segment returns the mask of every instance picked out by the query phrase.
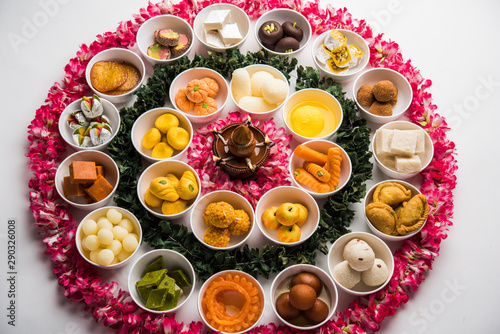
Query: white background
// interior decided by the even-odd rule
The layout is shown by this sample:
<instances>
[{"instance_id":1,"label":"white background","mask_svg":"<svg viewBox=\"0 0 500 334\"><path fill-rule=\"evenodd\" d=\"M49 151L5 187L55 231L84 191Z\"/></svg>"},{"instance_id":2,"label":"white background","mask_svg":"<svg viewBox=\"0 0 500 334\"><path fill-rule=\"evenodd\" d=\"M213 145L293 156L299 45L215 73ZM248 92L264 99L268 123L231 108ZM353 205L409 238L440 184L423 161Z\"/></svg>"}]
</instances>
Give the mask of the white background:
<instances>
[{"instance_id":1,"label":"white background","mask_svg":"<svg viewBox=\"0 0 500 334\"><path fill-rule=\"evenodd\" d=\"M455 191L455 214L448 238L442 244L441 251L425 281L396 315L383 321L381 333L472 333L492 332L495 327L500 288L498 284L500 247L496 239L500 231L497 213L498 166L500 162L497 144L500 120L496 97L500 92L500 71L497 60L500 49L498 41L500 2L492 0L475 1L440 1L364 0L360 1L330 1L337 8L346 6L355 18L366 19L375 29L400 45L405 59L412 58L412 64L421 70L421 74L434 82L431 89L440 114L447 115L452 130L448 136L456 143L459 163L458 185ZM113 333L84 312L82 303L68 301L62 294L48 257L43 254L44 248L28 206L28 160L25 156L27 149L27 127L46 98L48 89L64 75L63 68L76 53L81 43L90 44L97 34L115 30L119 21L132 19L132 15L147 5L147 1L92 0L84 1L54 0L0 1L1 20L0 81L2 124L1 128L0 254L0 333ZM7 221L11 217L17 221L17 270L16 327L7 326ZM200 319L192 307L178 313L178 319L185 321ZM124 286L128 266L110 277ZM243 48L256 50L256 44L252 34ZM356 215L353 228L364 230L362 217ZM347 295L342 295L341 308L349 301ZM12 43L13 36L17 36L19 43ZM307 63L308 54L299 58ZM266 314L265 323L274 319Z\"/></svg>"}]
</instances>

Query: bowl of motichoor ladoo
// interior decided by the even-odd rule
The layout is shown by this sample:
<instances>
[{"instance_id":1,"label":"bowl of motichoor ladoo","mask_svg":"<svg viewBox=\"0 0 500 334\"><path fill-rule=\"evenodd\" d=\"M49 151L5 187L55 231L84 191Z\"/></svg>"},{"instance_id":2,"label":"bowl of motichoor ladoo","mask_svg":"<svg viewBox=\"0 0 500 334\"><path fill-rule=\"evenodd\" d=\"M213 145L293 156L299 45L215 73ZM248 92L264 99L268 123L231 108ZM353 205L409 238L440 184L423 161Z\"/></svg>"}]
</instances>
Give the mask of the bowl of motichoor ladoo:
<instances>
[{"instance_id":1,"label":"bowl of motichoor ladoo","mask_svg":"<svg viewBox=\"0 0 500 334\"><path fill-rule=\"evenodd\" d=\"M341 106L337 99L329 93L319 89L303 89L292 94L286 101L284 105L282 117L286 127L290 132L296 141L303 142L313 139L331 139L342 123L343 118L343 114Z\"/></svg>"}]
</instances>

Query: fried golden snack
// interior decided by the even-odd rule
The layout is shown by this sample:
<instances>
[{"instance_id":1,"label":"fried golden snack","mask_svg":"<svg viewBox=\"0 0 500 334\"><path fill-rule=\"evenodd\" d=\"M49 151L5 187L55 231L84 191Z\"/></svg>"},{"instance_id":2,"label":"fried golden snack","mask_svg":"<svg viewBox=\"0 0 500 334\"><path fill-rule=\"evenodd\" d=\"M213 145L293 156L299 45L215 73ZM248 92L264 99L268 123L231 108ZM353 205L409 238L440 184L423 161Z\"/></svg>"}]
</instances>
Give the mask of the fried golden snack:
<instances>
[{"instance_id":1,"label":"fried golden snack","mask_svg":"<svg viewBox=\"0 0 500 334\"><path fill-rule=\"evenodd\" d=\"M426 197L421 194L416 195L407 202L404 202L397 221L396 231L401 235L414 231L420 228L425 222L427 218L429 211L428 203Z\"/></svg>"},{"instance_id":2,"label":"fried golden snack","mask_svg":"<svg viewBox=\"0 0 500 334\"><path fill-rule=\"evenodd\" d=\"M373 197L373 201L387 204L393 206L402 203L402 202L410 200L411 196L411 190L406 189L403 185L393 182L385 182L379 185L378 185L374 192Z\"/></svg>"},{"instance_id":3,"label":"fried golden snack","mask_svg":"<svg viewBox=\"0 0 500 334\"><path fill-rule=\"evenodd\" d=\"M141 77L139 70L134 66L130 64L124 63L120 64L126 69L127 74L127 78L125 82L117 88L111 91L107 92L107 94L112 95L119 95L124 94L128 92L134 88L139 82Z\"/></svg>"},{"instance_id":4,"label":"fried golden snack","mask_svg":"<svg viewBox=\"0 0 500 334\"><path fill-rule=\"evenodd\" d=\"M90 79L91 83L95 89L101 92L106 92L111 91L119 87L127 80L128 74L126 68L121 64L115 61L97 61L92 67L90 73Z\"/></svg>"},{"instance_id":5,"label":"fried golden snack","mask_svg":"<svg viewBox=\"0 0 500 334\"><path fill-rule=\"evenodd\" d=\"M383 233L390 235L396 235L395 231L397 222L397 218L396 214L390 205L383 203L378 202L373 202L365 207L366 216L375 228Z\"/></svg>"}]
</instances>

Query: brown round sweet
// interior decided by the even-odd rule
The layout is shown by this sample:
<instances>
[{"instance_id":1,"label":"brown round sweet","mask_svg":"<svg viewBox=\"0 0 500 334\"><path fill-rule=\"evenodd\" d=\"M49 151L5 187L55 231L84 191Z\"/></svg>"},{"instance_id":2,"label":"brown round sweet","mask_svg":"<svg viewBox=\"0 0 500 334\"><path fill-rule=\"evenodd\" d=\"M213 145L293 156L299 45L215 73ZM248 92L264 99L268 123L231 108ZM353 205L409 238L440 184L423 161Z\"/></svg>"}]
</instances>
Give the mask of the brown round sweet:
<instances>
[{"instance_id":1,"label":"brown round sweet","mask_svg":"<svg viewBox=\"0 0 500 334\"><path fill-rule=\"evenodd\" d=\"M300 311L296 308L290 304L289 297L289 292L288 292L281 294L276 301L276 309L278 314L284 319L289 321L292 320L296 319L300 315Z\"/></svg>"},{"instance_id":2,"label":"brown round sweet","mask_svg":"<svg viewBox=\"0 0 500 334\"><path fill-rule=\"evenodd\" d=\"M388 102L397 97L398 91L394 84L391 81L387 80L382 80L373 85L373 87L372 91L376 100L380 102Z\"/></svg>"},{"instance_id":3,"label":"brown round sweet","mask_svg":"<svg viewBox=\"0 0 500 334\"><path fill-rule=\"evenodd\" d=\"M295 51L299 49L300 48L300 44L299 43L295 38L291 37L285 37L278 41L275 46L274 49L275 52L284 53Z\"/></svg>"},{"instance_id":4,"label":"brown round sweet","mask_svg":"<svg viewBox=\"0 0 500 334\"><path fill-rule=\"evenodd\" d=\"M372 91L373 87L374 86L370 84L366 84L362 86L358 89L357 96L358 103L365 106L371 106L372 104L375 100L375 98Z\"/></svg>"},{"instance_id":5,"label":"brown round sweet","mask_svg":"<svg viewBox=\"0 0 500 334\"><path fill-rule=\"evenodd\" d=\"M375 115L382 116L391 116L393 113L392 109L392 105L388 102L382 102L376 101L369 107L369 112Z\"/></svg>"},{"instance_id":6,"label":"brown round sweet","mask_svg":"<svg viewBox=\"0 0 500 334\"><path fill-rule=\"evenodd\" d=\"M260 27L258 32L258 36L262 43L269 45L275 45L278 41L282 39L283 35L283 30L282 25L275 21L265 21Z\"/></svg>"},{"instance_id":7,"label":"brown round sweet","mask_svg":"<svg viewBox=\"0 0 500 334\"><path fill-rule=\"evenodd\" d=\"M299 209L295 204L291 203L284 203L280 205L276 211L276 217L279 223L286 226L290 226L295 224L298 220L300 216Z\"/></svg>"},{"instance_id":8,"label":"brown round sweet","mask_svg":"<svg viewBox=\"0 0 500 334\"><path fill-rule=\"evenodd\" d=\"M296 308L300 310L306 310L310 309L314 305L317 295L314 289L310 285L304 284L297 284L290 289L289 295L290 304Z\"/></svg>"},{"instance_id":9,"label":"brown round sweet","mask_svg":"<svg viewBox=\"0 0 500 334\"><path fill-rule=\"evenodd\" d=\"M299 43L303 38L303 30L298 26L296 22L287 21L282 24L283 31L285 36L292 37L296 39Z\"/></svg>"},{"instance_id":10,"label":"brown round sweet","mask_svg":"<svg viewBox=\"0 0 500 334\"><path fill-rule=\"evenodd\" d=\"M314 305L303 313L304 317L313 324L318 324L324 321L328 316L329 312L329 308L327 304L323 301L319 299L316 299Z\"/></svg>"},{"instance_id":11,"label":"brown round sweet","mask_svg":"<svg viewBox=\"0 0 500 334\"><path fill-rule=\"evenodd\" d=\"M299 284L306 284L312 287L315 291L318 296L321 292L323 285L320 279L315 275L311 273L307 272L303 272L296 275L292 281L291 285L292 287Z\"/></svg>"}]
</instances>

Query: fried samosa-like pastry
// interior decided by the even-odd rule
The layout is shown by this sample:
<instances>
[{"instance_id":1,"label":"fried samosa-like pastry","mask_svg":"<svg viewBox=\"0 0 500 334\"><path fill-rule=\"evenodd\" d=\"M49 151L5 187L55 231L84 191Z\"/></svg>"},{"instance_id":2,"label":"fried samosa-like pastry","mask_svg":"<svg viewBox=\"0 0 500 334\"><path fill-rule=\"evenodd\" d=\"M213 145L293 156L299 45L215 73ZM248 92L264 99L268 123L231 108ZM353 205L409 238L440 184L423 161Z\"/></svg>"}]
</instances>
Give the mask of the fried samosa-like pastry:
<instances>
[{"instance_id":1,"label":"fried samosa-like pastry","mask_svg":"<svg viewBox=\"0 0 500 334\"><path fill-rule=\"evenodd\" d=\"M401 210L398 217L397 222L396 231L401 235L405 235L406 233L414 231L420 228L425 222L427 218L429 211L428 203L426 198L423 194L418 194L411 198L408 202L404 202Z\"/></svg>"},{"instance_id":2,"label":"fried samosa-like pastry","mask_svg":"<svg viewBox=\"0 0 500 334\"><path fill-rule=\"evenodd\" d=\"M392 206L406 201L410 200L411 196L411 190L406 189L403 185L393 182L386 182L377 186L374 192L373 197L373 201L387 204Z\"/></svg>"},{"instance_id":3,"label":"fried samosa-like pastry","mask_svg":"<svg viewBox=\"0 0 500 334\"><path fill-rule=\"evenodd\" d=\"M397 234L395 230L396 228L397 218L396 214L391 206L387 204L378 202L373 202L365 207L366 216L376 229L386 234L391 235Z\"/></svg>"}]
</instances>

